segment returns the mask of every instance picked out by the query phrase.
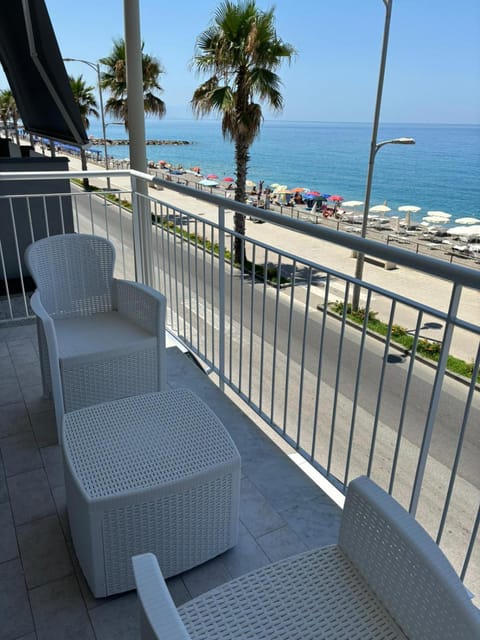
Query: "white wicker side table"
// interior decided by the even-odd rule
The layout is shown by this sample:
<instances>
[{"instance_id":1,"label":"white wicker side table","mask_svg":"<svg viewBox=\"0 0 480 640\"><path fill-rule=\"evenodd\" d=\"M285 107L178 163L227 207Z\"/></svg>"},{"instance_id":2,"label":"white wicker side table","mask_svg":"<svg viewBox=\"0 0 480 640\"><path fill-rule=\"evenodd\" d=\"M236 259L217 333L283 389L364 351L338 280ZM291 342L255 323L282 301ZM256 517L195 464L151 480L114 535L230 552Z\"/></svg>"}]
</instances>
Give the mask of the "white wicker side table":
<instances>
[{"instance_id":1,"label":"white wicker side table","mask_svg":"<svg viewBox=\"0 0 480 640\"><path fill-rule=\"evenodd\" d=\"M75 550L84 574L95 598L134 589L134 582L131 559L133 555L149 551L157 556L165 577L175 575L200 564L235 545L238 534L240 456L231 438L218 418L195 394L185 388L130 397L84 408L64 415L62 439L68 516Z\"/></svg>"}]
</instances>

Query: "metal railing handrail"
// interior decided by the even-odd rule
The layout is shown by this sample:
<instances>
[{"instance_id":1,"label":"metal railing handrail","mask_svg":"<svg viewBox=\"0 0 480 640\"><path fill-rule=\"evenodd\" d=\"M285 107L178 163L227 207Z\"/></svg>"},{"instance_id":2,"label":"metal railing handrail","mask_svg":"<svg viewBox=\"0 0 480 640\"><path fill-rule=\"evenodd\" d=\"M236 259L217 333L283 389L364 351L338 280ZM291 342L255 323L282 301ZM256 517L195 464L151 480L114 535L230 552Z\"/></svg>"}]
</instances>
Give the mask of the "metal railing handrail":
<instances>
[{"instance_id":1,"label":"metal railing handrail","mask_svg":"<svg viewBox=\"0 0 480 640\"><path fill-rule=\"evenodd\" d=\"M436 277L451 281L462 286L480 290L480 273L470 268L445 262L436 258L411 252L401 248L383 244L375 240L353 236L346 232L312 224L302 220L287 218L278 213L262 209L174 182L131 169L114 170L14 172L0 172L0 180L41 180L99 177L127 177L133 180L140 179L217 206L223 209L232 209L247 216L252 216L279 226L285 227L302 234L335 244L340 244L346 248L401 265L405 267L415 269Z\"/></svg>"}]
</instances>

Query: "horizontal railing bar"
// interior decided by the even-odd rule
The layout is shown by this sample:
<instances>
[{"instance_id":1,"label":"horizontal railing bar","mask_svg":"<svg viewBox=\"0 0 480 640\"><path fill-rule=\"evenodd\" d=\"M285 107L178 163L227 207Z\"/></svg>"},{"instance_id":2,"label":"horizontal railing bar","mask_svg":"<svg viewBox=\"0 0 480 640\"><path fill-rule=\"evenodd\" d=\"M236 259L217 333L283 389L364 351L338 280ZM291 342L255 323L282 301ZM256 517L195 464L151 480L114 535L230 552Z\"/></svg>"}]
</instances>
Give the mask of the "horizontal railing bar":
<instances>
[{"instance_id":1,"label":"horizontal railing bar","mask_svg":"<svg viewBox=\"0 0 480 640\"><path fill-rule=\"evenodd\" d=\"M0 172L0 180L40 180L62 178L101 177L136 177L205 202L231 209L248 216L253 215L261 220L299 232L305 235L346 247L352 250L384 259L406 267L419 270L439 278L449 280L461 285L480 290L480 273L467 267L450 263L431 257L388 245L366 238L357 237L342 231L283 216L281 214L265 210L196 189L130 169L130 170L89 171L27 172Z\"/></svg>"}]
</instances>

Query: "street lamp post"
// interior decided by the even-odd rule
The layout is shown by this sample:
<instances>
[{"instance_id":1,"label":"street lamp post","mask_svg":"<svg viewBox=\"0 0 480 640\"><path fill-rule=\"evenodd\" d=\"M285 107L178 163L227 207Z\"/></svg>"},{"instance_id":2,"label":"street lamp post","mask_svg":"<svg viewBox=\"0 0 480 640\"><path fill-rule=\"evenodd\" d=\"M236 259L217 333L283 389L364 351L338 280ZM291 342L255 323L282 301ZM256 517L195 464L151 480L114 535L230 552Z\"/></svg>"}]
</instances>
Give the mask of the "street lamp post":
<instances>
[{"instance_id":1,"label":"street lamp post","mask_svg":"<svg viewBox=\"0 0 480 640\"><path fill-rule=\"evenodd\" d=\"M100 109L102 129L103 141L104 145L105 163L105 167L108 171L108 153L106 137L106 133L105 116L103 102L103 95L101 85L101 80L100 67L99 63L88 61L83 59L69 58L64 58L64 61L73 62L79 62L85 64L96 71L97 75L97 80L99 95ZM111 178L107 177L107 188L110 189L111 188L110 179Z\"/></svg>"},{"instance_id":2,"label":"street lamp post","mask_svg":"<svg viewBox=\"0 0 480 640\"><path fill-rule=\"evenodd\" d=\"M105 124L105 131L109 126L114 125L125 126L125 123L123 122L109 122ZM108 170L109 166L108 160L107 159L106 167ZM107 142L105 139L105 146L107 149Z\"/></svg>"},{"instance_id":3,"label":"street lamp post","mask_svg":"<svg viewBox=\"0 0 480 640\"><path fill-rule=\"evenodd\" d=\"M364 205L361 233L362 238L366 237L370 199L373 176L374 165L376 154L379 149L387 144L413 144L416 142L411 138L399 138L378 143L377 139L382 97L390 27L391 15L393 0L383 0L386 9L381 57L374 118L372 132ZM358 252L355 273L355 277L358 281L362 279L365 254ZM352 300L352 310L357 311L359 307L360 291L360 284L354 284Z\"/></svg>"},{"instance_id":4,"label":"street lamp post","mask_svg":"<svg viewBox=\"0 0 480 640\"><path fill-rule=\"evenodd\" d=\"M403 137L375 143L372 148L374 152L370 156L367 178L364 207L360 237L364 238L366 237L368 221L368 217L370 206L370 200L374 166L375 157L379 149L388 144L415 144L415 139L407 137ZM355 278L361 281L363 274L363 269L365 258L365 253L358 252L355 273ZM360 284L355 284L352 297L352 311L358 311L359 306L360 288Z\"/></svg>"}]
</instances>

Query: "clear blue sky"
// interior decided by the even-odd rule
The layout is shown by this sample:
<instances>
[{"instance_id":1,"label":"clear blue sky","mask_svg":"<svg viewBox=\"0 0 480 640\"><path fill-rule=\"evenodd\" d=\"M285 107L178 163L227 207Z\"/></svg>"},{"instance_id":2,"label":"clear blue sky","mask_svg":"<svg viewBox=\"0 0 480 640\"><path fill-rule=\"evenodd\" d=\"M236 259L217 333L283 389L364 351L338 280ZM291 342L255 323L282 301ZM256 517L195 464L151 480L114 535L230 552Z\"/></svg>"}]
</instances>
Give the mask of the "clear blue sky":
<instances>
[{"instance_id":1,"label":"clear blue sky","mask_svg":"<svg viewBox=\"0 0 480 640\"><path fill-rule=\"evenodd\" d=\"M288 120L347 122L370 122L373 117L385 12L383 0L276 0L277 35L297 48L298 55L290 67L286 65L279 70L284 86L285 108L280 118ZM480 0L394 0L381 116L382 122L480 123ZM189 69L196 37L209 23L219 2L212 0L140 0L142 32L146 52L158 58L167 70L161 81L168 117L192 117L189 104L193 91L202 79ZM109 53L113 37L123 36L123 0L45 0L63 57L76 57L95 61ZM82 73L92 85L96 84L95 74L87 66L67 63L68 72L74 75ZM275 3L258 0L258 7L269 8ZM5 77L0 73L0 87L5 87Z\"/></svg>"}]
</instances>

